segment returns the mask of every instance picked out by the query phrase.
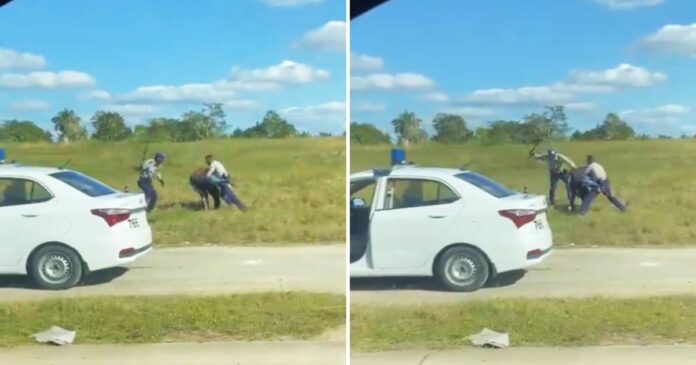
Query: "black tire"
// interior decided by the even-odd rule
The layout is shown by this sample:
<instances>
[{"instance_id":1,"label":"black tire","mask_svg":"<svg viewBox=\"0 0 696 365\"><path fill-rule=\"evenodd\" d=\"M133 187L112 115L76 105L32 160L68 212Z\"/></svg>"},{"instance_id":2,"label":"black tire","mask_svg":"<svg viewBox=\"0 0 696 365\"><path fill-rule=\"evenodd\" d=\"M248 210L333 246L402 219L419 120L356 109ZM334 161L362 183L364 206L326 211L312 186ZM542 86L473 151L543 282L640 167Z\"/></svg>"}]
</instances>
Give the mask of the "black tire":
<instances>
[{"instance_id":1,"label":"black tire","mask_svg":"<svg viewBox=\"0 0 696 365\"><path fill-rule=\"evenodd\" d=\"M472 292L477 290L483 286L488 280L490 272L490 266L485 256L479 251L470 247L458 246L447 249L440 257L435 266L434 274L439 281L450 291L465 292Z\"/></svg>"},{"instance_id":2,"label":"black tire","mask_svg":"<svg viewBox=\"0 0 696 365\"><path fill-rule=\"evenodd\" d=\"M75 251L62 245L54 244L50 244L41 248L32 254L28 267L28 271L30 276L38 287L42 289L53 290L63 290L68 289L76 285L82 277L83 269L82 261Z\"/></svg>"}]
</instances>

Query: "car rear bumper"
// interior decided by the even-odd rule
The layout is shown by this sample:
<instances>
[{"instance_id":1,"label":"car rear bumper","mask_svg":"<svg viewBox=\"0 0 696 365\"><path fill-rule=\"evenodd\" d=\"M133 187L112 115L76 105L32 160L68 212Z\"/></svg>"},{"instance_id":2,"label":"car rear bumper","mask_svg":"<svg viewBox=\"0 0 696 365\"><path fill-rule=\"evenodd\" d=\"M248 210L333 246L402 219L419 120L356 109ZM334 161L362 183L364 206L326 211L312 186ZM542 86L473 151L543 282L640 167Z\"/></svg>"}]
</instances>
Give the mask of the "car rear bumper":
<instances>
[{"instance_id":1,"label":"car rear bumper","mask_svg":"<svg viewBox=\"0 0 696 365\"><path fill-rule=\"evenodd\" d=\"M152 231L148 228L142 230L136 234L113 234L106 238L98 251L94 250L90 250L90 256L84 258L88 265L90 271L95 271L125 265L131 263L148 254L153 248Z\"/></svg>"},{"instance_id":2,"label":"car rear bumper","mask_svg":"<svg viewBox=\"0 0 696 365\"><path fill-rule=\"evenodd\" d=\"M552 253L552 247L549 247L545 249L537 249L530 251L528 251L527 256L527 260L528 265L535 265L540 263L547 257Z\"/></svg>"}]
</instances>

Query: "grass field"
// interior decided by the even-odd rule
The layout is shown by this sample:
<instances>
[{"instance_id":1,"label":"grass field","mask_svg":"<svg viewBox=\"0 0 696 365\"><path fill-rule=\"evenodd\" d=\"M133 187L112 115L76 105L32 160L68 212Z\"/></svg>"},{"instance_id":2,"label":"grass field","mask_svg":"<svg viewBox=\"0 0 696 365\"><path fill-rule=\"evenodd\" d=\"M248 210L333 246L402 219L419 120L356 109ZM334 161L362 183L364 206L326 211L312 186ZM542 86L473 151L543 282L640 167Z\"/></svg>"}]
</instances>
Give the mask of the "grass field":
<instances>
[{"instance_id":1,"label":"grass field","mask_svg":"<svg viewBox=\"0 0 696 365\"><path fill-rule=\"evenodd\" d=\"M115 297L51 300L39 302L0 304L0 346L15 346L35 343L30 335L47 329L52 325L58 325L64 328L77 331L76 343L156 343L160 342L233 340L238 341L295 339L304 340L319 336L326 331L345 324L345 297L327 294L289 293L264 293L211 297Z\"/></svg>"},{"instance_id":2,"label":"grass field","mask_svg":"<svg viewBox=\"0 0 696 365\"><path fill-rule=\"evenodd\" d=\"M558 209L551 210L549 218L554 234L554 241L560 245L566 244L612 246L685 245L696 243L696 222L693 218L693 213L696 209L696 140L667 140L662 141L608 142L569 142L552 145L558 150L572 159L579 165L583 165L586 154L594 154L597 160L605 166L617 196L630 203L629 212L621 215L603 196L597 198L589 214L583 217L567 214L566 209L565 189L561 183L557 192ZM544 164L527 158L531 146L513 145L482 146L478 145L446 146L436 144L408 147L407 158L421 165L455 167L461 167L482 173L520 192L526 184L532 193L548 194L548 174ZM387 166L389 162L389 146L369 147L351 146L351 171ZM538 152L542 153L545 147L540 145Z\"/></svg>"},{"instance_id":3,"label":"grass field","mask_svg":"<svg viewBox=\"0 0 696 365\"><path fill-rule=\"evenodd\" d=\"M345 141L342 137L284 140L255 140L239 139L188 143L150 144L148 150L150 156L159 150L168 156L161 171L167 186L162 188L155 184L160 196L159 207L150 216L157 245L176 245L188 242L194 244L269 244L345 242ZM119 189L129 186L130 191L139 191L136 182L139 174L134 169L142 160L145 144L127 143L86 143L70 145L31 144L23 145L5 145L8 159L16 159L27 165L59 166L72 158L68 167L90 175ZM199 197L189 187L188 178L195 168L204 167L204 155L213 153L232 174L233 181L238 185L237 194L249 207L249 212L245 214L225 205L218 211L195 211Z\"/></svg>"},{"instance_id":4,"label":"grass field","mask_svg":"<svg viewBox=\"0 0 696 365\"><path fill-rule=\"evenodd\" d=\"M562 346L666 344L683 343L696 344L696 297L667 297L661 298L627 299L526 299L471 302L466 304L441 306L434 305L411 308L369 308L353 305L351 309L351 351L363 352L414 349L446 349L470 346L467 336L478 332L485 327L496 331L510 333L511 346Z\"/></svg>"}]
</instances>

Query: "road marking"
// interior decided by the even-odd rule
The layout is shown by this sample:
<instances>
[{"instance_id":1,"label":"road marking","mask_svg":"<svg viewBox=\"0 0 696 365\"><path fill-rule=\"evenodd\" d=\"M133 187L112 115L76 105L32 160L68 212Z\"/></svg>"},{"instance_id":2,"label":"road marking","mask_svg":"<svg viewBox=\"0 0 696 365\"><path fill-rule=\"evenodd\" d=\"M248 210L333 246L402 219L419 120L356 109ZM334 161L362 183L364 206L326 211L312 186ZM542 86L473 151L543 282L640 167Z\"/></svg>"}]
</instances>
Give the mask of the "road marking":
<instances>
[{"instance_id":1,"label":"road marking","mask_svg":"<svg viewBox=\"0 0 696 365\"><path fill-rule=\"evenodd\" d=\"M242 263L245 265L258 265L262 263L262 261L260 260L247 260Z\"/></svg>"},{"instance_id":2,"label":"road marking","mask_svg":"<svg viewBox=\"0 0 696 365\"><path fill-rule=\"evenodd\" d=\"M658 267L662 265L660 263L652 262L643 262L639 264L641 265L639 266L648 267Z\"/></svg>"}]
</instances>

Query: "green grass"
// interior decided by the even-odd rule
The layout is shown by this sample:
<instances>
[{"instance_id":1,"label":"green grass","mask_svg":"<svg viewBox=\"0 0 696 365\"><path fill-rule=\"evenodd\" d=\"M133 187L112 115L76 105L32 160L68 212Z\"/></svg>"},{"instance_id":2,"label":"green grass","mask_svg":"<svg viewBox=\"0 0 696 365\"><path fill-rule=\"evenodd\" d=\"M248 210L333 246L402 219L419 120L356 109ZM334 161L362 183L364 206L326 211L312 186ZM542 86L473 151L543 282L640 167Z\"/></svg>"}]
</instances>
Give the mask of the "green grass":
<instances>
[{"instance_id":1,"label":"green grass","mask_svg":"<svg viewBox=\"0 0 696 365\"><path fill-rule=\"evenodd\" d=\"M185 341L232 340L239 341L296 339L301 340L313 338L328 330L345 324L345 297L326 294L288 293L265 293L213 297L155 296L86 298L0 304L0 346L12 346L32 344L34 340L29 336L55 325L77 331L76 343L88 344L123 343L151 343Z\"/></svg>"},{"instance_id":2,"label":"green grass","mask_svg":"<svg viewBox=\"0 0 696 365\"><path fill-rule=\"evenodd\" d=\"M561 245L566 244L611 246L684 245L696 243L696 222L692 219L696 203L696 140L674 140L668 141L605 142L579 142L557 143L554 147L574 160L577 164L583 165L586 154L594 154L599 162L605 166L617 196L630 203L630 212L622 215L602 196L597 198L589 214L583 217L567 214L563 209L566 203L565 190L561 184L557 193L557 204L564 206L550 212L549 219L553 229L555 242ZM410 147L407 151L407 158L421 165L456 167L463 167L486 175L520 192L526 183L531 193L548 194L548 175L544 163L528 159L528 151L531 146L507 145L484 146L478 145L446 146L435 144ZM351 172L389 165L389 146L369 147L351 146ZM540 145L539 152L544 150Z\"/></svg>"},{"instance_id":3,"label":"green grass","mask_svg":"<svg viewBox=\"0 0 696 365\"><path fill-rule=\"evenodd\" d=\"M517 299L474 302L458 305L432 305L413 308L370 308L353 305L351 309L351 346L353 351L362 352L413 349L447 349L471 346L466 337L486 327L496 331L509 333L512 346L563 346L668 344L679 343L696 344L696 297L666 297L662 298L627 299Z\"/></svg>"},{"instance_id":4,"label":"green grass","mask_svg":"<svg viewBox=\"0 0 696 365\"><path fill-rule=\"evenodd\" d=\"M272 244L345 242L345 140L340 138L283 140L227 140L186 143L151 144L148 156L159 150L167 154L167 160L161 171L167 185L164 189L156 185L161 198L159 206L150 217L157 245L176 245L186 242L197 244ZM139 191L136 184L138 172L133 169L141 162L144 144L128 143L109 144L89 143L63 146L46 144L6 145L8 159L17 159L27 165L58 166L72 158L69 168L83 172L119 189L129 186L130 191ZM251 209L245 214L224 205L219 211L211 212L194 211L189 207L198 202L198 196L189 188L188 178L195 168L204 167L204 155L213 153L227 168L238 186L237 194Z\"/></svg>"}]
</instances>

